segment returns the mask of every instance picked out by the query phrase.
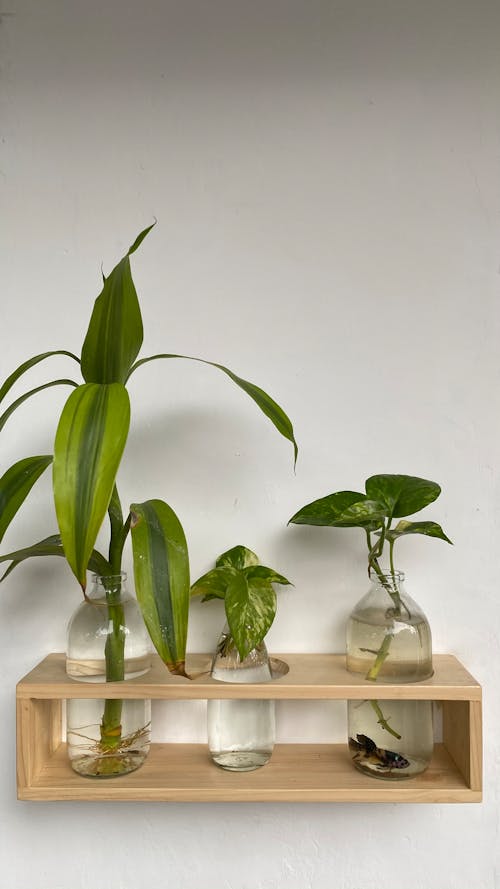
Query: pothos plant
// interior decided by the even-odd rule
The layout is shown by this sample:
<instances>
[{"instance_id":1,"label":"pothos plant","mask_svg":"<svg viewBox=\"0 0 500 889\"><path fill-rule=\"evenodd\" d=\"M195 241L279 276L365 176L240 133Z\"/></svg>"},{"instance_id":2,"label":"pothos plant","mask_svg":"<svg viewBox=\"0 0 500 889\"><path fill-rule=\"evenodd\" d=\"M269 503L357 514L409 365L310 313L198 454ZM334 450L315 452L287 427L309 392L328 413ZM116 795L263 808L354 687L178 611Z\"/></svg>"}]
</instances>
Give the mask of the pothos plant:
<instances>
[{"instance_id":1,"label":"pothos plant","mask_svg":"<svg viewBox=\"0 0 500 889\"><path fill-rule=\"evenodd\" d=\"M138 359L143 339L141 311L131 272L130 258L154 226L150 226L139 234L127 253L103 281L102 291L96 300L79 357L67 349L43 352L22 363L5 381L0 390L0 403L29 369L55 355L65 355L78 365L83 378L82 383L69 378L51 380L22 394L0 415L0 429L19 406L36 393L54 386L69 385L73 390L64 406L57 428L53 454L24 458L8 470L0 480L0 538L42 472L53 462L53 493L59 531L34 544L1 556L0 561L11 562L2 580L23 561L33 557L53 555L65 557L85 596L88 569L106 578L120 573L125 542L131 531L136 592L143 617L156 650L170 671L185 676L185 658L190 590L188 552L184 533L176 513L160 498L132 504L124 516L115 480L128 436L131 406L126 386L131 376L145 363L158 360L191 357L172 353L161 353ZM279 405L261 388L241 378L221 364L194 358L223 372L254 401L282 435L293 444L296 459L297 449L291 422ZM123 636L119 631L121 611L113 600L115 584L109 583L108 601L113 628L105 648L107 680L123 679ZM121 702L106 701L101 728L102 746L110 750L119 746ZM106 555L95 549L96 538L107 513L109 522L109 545Z\"/></svg>"},{"instance_id":2,"label":"pothos plant","mask_svg":"<svg viewBox=\"0 0 500 889\"><path fill-rule=\"evenodd\" d=\"M440 486L433 481L406 475L381 474L369 477L365 483L365 493L350 491L340 491L314 501L303 507L290 519L288 523L345 528L358 527L364 532L368 554L368 574L372 572L377 576L392 600L394 617L400 619L404 608L396 578L396 570L394 560L394 548L397 541L410 535L422 535L451 542L440 525L433 521L409 521L407 517L412 516L436 500L441 492ZM393 634L387 631L365 678L372 681L377 680L381 669L390 652ZM401 737L389 727L376 700L370 703L376 711L379 723L393 735ZM389 571L381 567L381 559L388 549Z\"/></svg>"},{"instance_id":3,"label":"pothos plant","mask_svg":"<svg viewBox=\"0 0 500 889\"><path fill-rule=\"evenodd\" d=\"M258 556L248 548L238 545L218 557L214 568L197 580L191 588L191 596L202 596L202 602L217 599L223 600L230 635L224 640L225 644L234 644L242 661L261 643L267 634L275 618L277 604L276 595L273 584L289 585L290 581L273 569L260 564Z\"/></svg>"}]
</instances>

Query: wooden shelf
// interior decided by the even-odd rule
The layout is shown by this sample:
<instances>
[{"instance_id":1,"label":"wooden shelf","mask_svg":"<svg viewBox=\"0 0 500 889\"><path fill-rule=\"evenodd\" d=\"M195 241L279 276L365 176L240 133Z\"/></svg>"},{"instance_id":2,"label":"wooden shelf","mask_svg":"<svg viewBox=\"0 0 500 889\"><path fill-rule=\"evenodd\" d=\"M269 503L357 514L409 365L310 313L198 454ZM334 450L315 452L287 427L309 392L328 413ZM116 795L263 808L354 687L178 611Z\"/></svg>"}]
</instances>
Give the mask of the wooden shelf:
<instances>
[{"instance_id":1,"label":"wooden shelf","mask_svg":"<svg viewBox=\"0 0 500 889\"><path fill-rule=\"evenodd\" d=\"M65 674L65 657L61 654L49 655L17 685L18 739L18 798L33 800L253 801L480 802L482 785L481 687L453 655L435 655L433 678L414 684L372 683L346 672L343 654L281 654L273 659L277 678L270 683L244 685L217 682L208 675L209 655L190 655L187 672L197 677L192 681L170 675L155 655L152 670L142 677L122 683L91 684L72 680ZM226 772L213 764L205 744L153 744L145 764L132 774L108 781L84 778L72 771L61 738L62 700L70 698L95 698L97 691L100 698L145 698L171 700L238 698L267 698L285 700L411 699L441 701L443 710L443 744L436 744L432 762L424 774L406 781L392 782L369 778L354 769L345 744L277 744L270 762L263 768L244 774Z\"/></svg>"}]
</instances>

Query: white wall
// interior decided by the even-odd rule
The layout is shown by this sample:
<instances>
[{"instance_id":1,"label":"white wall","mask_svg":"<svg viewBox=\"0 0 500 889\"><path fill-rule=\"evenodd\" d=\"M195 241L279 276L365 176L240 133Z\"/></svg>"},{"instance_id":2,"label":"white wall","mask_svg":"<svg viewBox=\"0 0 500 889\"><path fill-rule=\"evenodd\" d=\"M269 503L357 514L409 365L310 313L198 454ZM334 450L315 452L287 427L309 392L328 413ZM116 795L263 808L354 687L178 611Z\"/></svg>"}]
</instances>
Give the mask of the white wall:
<instances>
[{"instance_id":1,"label":"white wall","mask_svg":"<svg viewBox=\"0 0 500 889\"><path fill-rule=\"evenodd\" d=\"M302 453L294 477L291 449L246 397L218 372L184 361L146 367L132 382L133 429L119 479L125 502L159 495L176 507L188 534L194 578L209 567L218 553L241 541L294 581L295 587L280 594L278 617L269 637L273 650L342 650L345 615L366 587L361 533L285 527L287 518L304 503L340 488L358 487L374 472L406 472L438 480L444 492L427 516L441 522L456 546L419 538L400 544L399 564L407 573L409 590L429 613L436 651L454 652L485 685L485 802L481 805L253 805L21 803L15 800L14 683L49 651L64 649L66 620L80 598L66 565L48 560L23 566L1 587L1 805L1 889L143 889L152 885L181 889L327 889L460 889L500 887L499 820L500 714L498 688L499 385L500 5L494 0L235 0L85 0L10 0L1 21L2 344L0 374L3 378L26 357L52 347L79 350L101 277L155 215L159 223L132 261L145 321L145 354L168 349L220 361L268 389L292 416ZM18 411L2 433L1 471L21 456L50 451L57 414L67 393L61 389L40 395ZM3 541L3 552L42 537L54 528L48 477L39 484ZM192 608L190 650L212 647L223 618L217 604ZM316 707L308 711L304 733L343 737L342 714ZM29 385L73 371L61 358L30 373ZM281 731L298 732L293 704L280 708ZM200 709L181 720L181 734L196 733ZM168 732L167 722L157 710L157 733Z\"/></svg>"}]
</instances>

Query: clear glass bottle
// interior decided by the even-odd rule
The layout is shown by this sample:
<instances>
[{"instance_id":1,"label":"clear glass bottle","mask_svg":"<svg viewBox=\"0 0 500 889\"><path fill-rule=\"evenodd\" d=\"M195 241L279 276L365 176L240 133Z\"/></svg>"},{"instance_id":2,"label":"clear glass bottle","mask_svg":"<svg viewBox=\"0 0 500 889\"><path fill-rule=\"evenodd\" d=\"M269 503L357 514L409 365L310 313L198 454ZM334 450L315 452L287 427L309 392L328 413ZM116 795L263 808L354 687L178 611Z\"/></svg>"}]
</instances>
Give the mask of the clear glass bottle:
<instances>
[{"instance_id":1,"label":"clear glass bottle","mask_svg":"<svg viewBox=\"0 0 500 889\"><path fill-rule=\"evenodd\" d=\"M363 675L370 682L401 683L417 682L433 675L431 628L424 614L403 588L404 574L400 572L370 572L371 585L368 592L353 609L347 624L346 664L349 672ZM376 700L348 701L348 728L349 748L353 762L358 769L373 776L393 780L401 780L423 772L429 764L433 749L432 703L428 701L392 700Z\"/></svg>"},{"instance_id":2,"label":"clear glass bottle","mask_svg":"<svg viewBox=\"0 0 500 889\"><path fill-rule=\"evenodd\" d=\"M151 649L149 637L136 601L126 590L126 574L101 577L93 574L93 587L71 618L68 627L66 670L69 676L78 681L98 684L107 681L122 681L145 674L151 667ZM150 739L151 704L149 700L88 698L67 700L67 747L71 765L76 772L87 777L114 777L133 771L143 763L149 751Z\"/></svg>"},{"instance_id":3,"label":"clear glass bottle","mask_svg":"<svg viewBox=\"0 0 500 889\"><path fill-rule=\"evenodd\" d=\"M275 711L274 700L228 700L209 700L207 704L208 718L208 744L213 761L222 768L233 771L250 771L265 765L271 757L275 741ZM273 679L267 650L264 642L251 651L245 659L241 660L227 626L221 635L212 663L211 676L218 681L240 683L266 682Z\"/></svg>"}]
</instances>

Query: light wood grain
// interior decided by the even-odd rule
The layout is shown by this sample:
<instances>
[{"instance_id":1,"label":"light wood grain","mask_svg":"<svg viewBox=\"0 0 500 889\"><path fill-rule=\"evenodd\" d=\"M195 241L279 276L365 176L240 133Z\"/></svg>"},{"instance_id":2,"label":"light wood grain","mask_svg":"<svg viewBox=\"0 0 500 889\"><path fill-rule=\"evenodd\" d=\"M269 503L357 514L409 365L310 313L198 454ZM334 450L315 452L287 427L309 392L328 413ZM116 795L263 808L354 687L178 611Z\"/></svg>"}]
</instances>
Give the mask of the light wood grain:
<instances>
[{"instance_id":1,"label":"light wood grain","mask_svg":"<svg viewBox=\"0 0 500 889\"><path fill-rule=\"evenodd\" d=\"M415 684L370 683L345 671L345 656L324 654L287 654L278 656L289 665L288 673L280 662L273 660L274 671L280 678L272 682L248 685L216 682L208 676L209 655L191 655L187 668L198 677L192 681L170 675L156 656L149 674L123 683L84 683L66 677L64 654L49 655L17 685L17 748L18 798L29 800L262 801L479 802L482 793L481 687L452 655L438 655L434 657L435 673L431 679ZM390 782L371 778L354 770L346 745L278 745L268 766L242 775L221 770L212 763L206 745L155 744L143 767L130 775L107 781L83 778L71 770L61 738L61 708L63 699L96 697L147 698L174 700L217 698L258 698L331 700L368 698L441 700L443 704L443 745L436 745L431 766L424 774L404 781Z\"/></svg>"},{"instance_id":2,"label":"light wood grain","mask_svg":"<svg viewBox=\"0 0 500 889\"><path fill-rule=\"evenodd\" d=\"M51 756L30 788L24 788L20 798L43 800L116 800L238 802L272 801L295 802L422 802L433 803L479 801L480 793L469 789L459 771L443 745L437 745L431 765L425 773L407 781L389 782L367 777L353 768L345 745L277 745L269 764L255 771L241 774L224 771L212 763L205 745L154 744L146 762L138 771L123 777L106 781L84 778L71 771L64 744Z\"/></svg>"},{"instance_id":3,"label":"light wood grain","mask_svg":"<svg viewBox=\"0 0 500 889\"><path fill-rule=\"evenodd\" d=\"M178 700L243 698L334 700L361 699L481 700L481 687L454 656L434 655L434 675L429 679L415 683L370 682L345 670L345 655L287 653L273 656L289 665L289 671L270 683L238 684L215 681L209 677L210 655L194 654L188 656L187 667L189 674L197 678L190 680L170 674L155 654L151 671L143 676L120 683L100 683L98 698L141 698ZM17 695L21 698L96 698L96 684L75 681L67 676L65 670L65 655L51 653L18 684Z\"/></svg>"}]
</instances>

